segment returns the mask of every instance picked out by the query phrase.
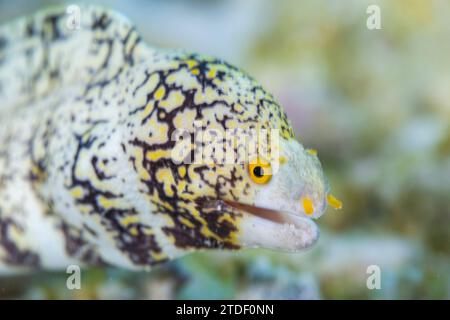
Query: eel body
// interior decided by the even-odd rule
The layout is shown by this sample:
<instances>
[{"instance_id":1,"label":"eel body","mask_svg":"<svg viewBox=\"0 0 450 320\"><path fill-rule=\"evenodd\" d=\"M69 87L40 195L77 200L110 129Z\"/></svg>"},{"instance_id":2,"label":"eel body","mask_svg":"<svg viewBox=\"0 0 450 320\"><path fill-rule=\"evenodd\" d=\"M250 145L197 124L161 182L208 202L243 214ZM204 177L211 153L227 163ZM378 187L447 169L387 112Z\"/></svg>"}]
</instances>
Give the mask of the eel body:
<instances>
[{"instance_id":1,"label":"eel body","mask_svg":"<svg viewBox=\"0 0 450 320\"><path fill-rule=\"evenodd\" d=\"M145 269L199 249L238 249L244 247L263 247L279 250L297 251L312 245L318 239L318 229L311 219L319 217L329 203L338 208L339 202L331 196L317 156L296 141L287 116L271 95L244 72L220 59L182 51L158 49L147 45L133 25L123 16L110 10L96 7L81 7L79 26L71 27L65 7L45 10L0 27L0 274L39 269L63 269L72 264L87 265L112 265L135 270ZM228 163L217 161L175 161L173 155L178 143L172 138L179 132L196 132L199 128L235 132L241 138L256 129L273 130L279 133L278 158ZM210 145L224 147L225 142L203 143L193 134L184 156L198 154L198 148ZM241 145L235 140L226 151L237 155ZM279 161L278 170L272 170L273 161Z\"/></svg>"}]
</instances>

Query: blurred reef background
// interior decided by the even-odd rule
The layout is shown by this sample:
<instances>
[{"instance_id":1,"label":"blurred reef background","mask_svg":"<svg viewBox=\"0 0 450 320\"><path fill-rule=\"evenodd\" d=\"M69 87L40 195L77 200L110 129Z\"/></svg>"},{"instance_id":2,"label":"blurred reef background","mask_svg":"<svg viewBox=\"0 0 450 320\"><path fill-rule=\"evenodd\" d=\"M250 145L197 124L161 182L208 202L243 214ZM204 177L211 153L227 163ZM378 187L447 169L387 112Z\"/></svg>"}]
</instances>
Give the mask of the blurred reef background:
<instances>
[{"instance_id":1,"label":"blurred reef background","mask_svg":"<svg viewBox=\"0 0 450 320\"><path fill-rule=\"evenodd\" d=\"M67 290L65 273L45 273L9 278L0 278L0 298L63 299L237 299L335 299L344 298L367 299L450 299L450 2L443 0L378 1L356 0L335 1L309 0L187 0L117 1L88 1L113 8L127 15L138 27L147 43L162 47L187 49L221 57L247 71L275 95L288 114L302 143L317 150L333 190L345 203L342 211L329 210L318 222L323 234L317 246L305 253L290 254L259 250L197 253L159 267L148 273L135 273L112 268L82 270L82 290ZM0 1L0 24L61 1ZM381 7L382 30L367 30L367 6L375 3ZM367 267L373 263L381 268L381 290L370 290L366 287Z\"/></svg>"}]
</instances>

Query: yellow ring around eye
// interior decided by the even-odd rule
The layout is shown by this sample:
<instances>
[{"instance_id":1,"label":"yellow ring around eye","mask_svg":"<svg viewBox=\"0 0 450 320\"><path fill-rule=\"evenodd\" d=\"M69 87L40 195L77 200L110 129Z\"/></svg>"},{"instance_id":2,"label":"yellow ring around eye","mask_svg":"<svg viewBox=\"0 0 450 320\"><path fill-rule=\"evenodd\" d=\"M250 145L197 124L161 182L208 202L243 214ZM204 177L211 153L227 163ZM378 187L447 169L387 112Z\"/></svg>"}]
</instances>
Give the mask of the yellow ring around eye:
<instances>
[{"instance_id":1,"label":"yellow ring around eye","mask_svg":"<svg viewBox=\"0 0 450 320\"><path fill-rule=\"evenodd\" d=\"M255 161L253 161L249 163L248 168L248 172L252 181L258 184L266 184L271 180L272 176L272 171L271 164L268 162L260 158L259 158Z\"/></svg>"}]
</instances>

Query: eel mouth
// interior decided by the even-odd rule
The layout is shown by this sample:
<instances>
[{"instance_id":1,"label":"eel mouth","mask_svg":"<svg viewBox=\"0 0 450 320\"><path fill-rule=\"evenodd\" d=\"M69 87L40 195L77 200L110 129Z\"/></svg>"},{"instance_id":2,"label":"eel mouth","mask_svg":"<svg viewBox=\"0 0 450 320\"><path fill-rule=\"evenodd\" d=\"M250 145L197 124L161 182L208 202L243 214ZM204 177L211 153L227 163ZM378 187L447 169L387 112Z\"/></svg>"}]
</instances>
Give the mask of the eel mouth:
<instances>
[{"instance_id":1,"label":"eel mouth","mask_svg":"<svg viewBox=\"0 0 450 320\"><path fill-rule=\"evenodd\" d=\"M255 248L259 247L263 248L293 252L297 252L310 247L319 239L319 230L316 224L309 218L288 212L280 211L229 201L219 200L215 202L217 206L226 206L240 212L242 216L238 221L238 230L239 228L238 238L239 244L244 247Z\"/></svg>"},{"instance_id":2,"label":"eel mouth","mask_svg":"<svg viewBox=\"0 0 450 320\"><path fill-rule=\"evenodd\" d=\"M290 215L293 214L288 213L260 207L229 201L222 201L227 205L242 212L256 216L266 220L272 221L272 222L281 224L289 222Z\"/></svg>"}]
</instances>

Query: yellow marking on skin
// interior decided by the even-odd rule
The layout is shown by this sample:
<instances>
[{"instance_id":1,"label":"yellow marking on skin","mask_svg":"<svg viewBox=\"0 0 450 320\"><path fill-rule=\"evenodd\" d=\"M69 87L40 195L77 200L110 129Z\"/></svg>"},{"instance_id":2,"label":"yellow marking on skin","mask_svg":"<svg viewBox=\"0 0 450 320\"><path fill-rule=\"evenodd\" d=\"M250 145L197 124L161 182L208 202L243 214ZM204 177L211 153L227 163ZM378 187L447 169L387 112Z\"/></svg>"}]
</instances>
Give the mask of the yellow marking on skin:
<instances>
[{"instance_id":1,"label":"yellow marking on skin","mask_svg":"<svg viewBox=\"0 0 450 320\"><path fill-rule=\"evenodd\" d=\"M191 59L187 60L184 62L187 64L188 68L192 68L198 64L199 63L195 60Z\"/></svg>"},{"instance_id":2,"label":"yellow marking on skin","mask_svg":"<svg viewBox=\"0 0 450 320\"><path fill-rule=\"evenodd\" d=\"M162 158L170 158L171 156L171 150L164 150L158 149L160 150L151 151L147 151L146 155L146 159L151 160L149 161L154 161L158 160Z\"/></svg>"},{"instance_id":3,"label":"yellow marking on skin","mask_svg":"<svg viewBox=\"0 0 450 320\"><path fill-rule=\"evenodd\" d=\"M103 161L99 161L101 162L98 162L98 168L104 172L106 173L107 169L107 167Z\"/></svg>"},{"instance_id":4,"label":"yellow marking on skin","mask_svg":"<svg viewBox=\"0 0 450 320\"><path fill-rule=\"evenodd\" d=\"M84 194L84 192L82 188L78 186L76 187L72 189L71 188L70 194L73 196L71 197L77 198L77 199L82 197Z\"/></svg>"},{"instance_id":5,"label":"yellow marking on skin","mask_svg":"<svg viewBox=\"0 0 450 320\"><path fill-rule=\"evenodd\" d=\"M132 215L128 216L122 219L122 223L125 227L133 223L135 223L139 222L139 217L136 215Z\"/></svg>"},{"instance_id":6,"label":"yellow marking on skin","mask_svg":"<svg viewBox=\"0 0 450 320\"><path fill-rule=\"evenodd\" d=\"M317 150L315 149L307 149L307 152L311 155L316 156L317 154Z\"/></svg>"},{"instance_id":7,"label":"yellow marking on skin","mask_svg":"<svg viewBox=\"0 0 450 320\"><path fill-rule=\"evenodd\" d=\"M180 222L181 222L185 225L191 228L194 228L195 226L192 222L187 219L183 217L180 218Z\"/></svg>"},{"instance_id":8,"label":"yellow marking on skin","mask_svg":"<svg viewBox=\"0 0 450 320\"><path fill-rule=\"evenodd\" d=\"M183 178L187 175L186 174L187 171L185 166L181 166L178 168L178 172L181 178Z\"/></svg>"},{"instance_id":9,"label":"yellow marking on skin","mask_svg":"<svg viewBox=\"0 0 450 320\"><path fill-rule=\"evenodd\" d=\"M221 238L211 231L208 227L206 223L202 218L202 223L203 225L200 231L205 237L208 237L213 238L217 240L221 240Z\"/></svg>"},{"instance_id":10,"label":"yellow marking on skin","mask_svg":"<svg viewBox=\"0 0 450 320\"><path fill-rule=\"evenodd\" d=\"M38 179L43 176L43 172L38 166L34 165L31 167L31 171L37 178L38 176Z\"/></svg>"},{"instance_id":11,"label":"yellow marking on skin","mask_svg":"<svg viewBox=\"0 0 450 320\"><path fill-rule=\"evenodd\" d=\"M142 139L146 141L150 144L155 143L163 143L169 140L168 131L169 127L167 123L161 122L155 117L157 116L152 116L148 121L145 126L148 127L151 133L150 137L145 130L142 130L142 135L146 134L144 135L146 136L142 136Z\"/></svg>"},{"instance_id":12,"label":"yellow marking on skin","mask_svg":"<svg viewBox=\"0 0 450 320\"><path fill-rule=\"evenodd\" d=\"M81 141L85 143L89 140L91 132L90 131L86 131L88 132L84 133L81 139L83 140Z\"/></svg>"},{"instance_id":13,"label":"yellow marking on skin","mask_svg":"<svg viewBox=\"0 0 450 320\"><path fill-rule=\"evenodd\" d=\"M154 108L154 103L153 101L149 101L145 107L145 108L143 112L143 114L146 115L142 118L148 117L146 116L151 113L151 112Z\"/></svg>"},{"instance_id":14,"label":"yellow marking on skin","mask_svg":"<svg viewBox=\"0 0 450 320\"><path fill-rule=\"evenodd\" d=\"M152 112L154 110L155 102L154 100L150 100L146 105L144 110L143 111L141 117L142 117L141 120L143 120L149 116Z\"/></svg>"},{"instance_id":15,"label":"yellow marking on skin","mask_svg":"<svg viewBox=\"0 0 450 320\"><path fill-rule=\"evenodd\" d=\"M330 194L328 194L327 197L327 201L329 205L335 209L341 209L343 205L342 201L341 201L332 195Z\"/></svg>"},{"instance_id":16,"label":"yellow marking on skin","mask_svg":"<svg viewBox=\"0 0 450 320\"><path fill-rule=\"evenodd\" d=\"M158 182L162 182L163 183L164 191L167 196L172 197L174 194L172 187L175 183L171 170L167 168L162 168L157 171L156 176Z\"/></svg>"},{"instance_id":17,"label":"yellow marking on skin","mask_svg":"<svg viewBox=\"0 0 450 320\"><path fill-rule=\"evenodd\" d=\"M306 214L308 215L312 215L314 212L314 208L312 200L308 197L304 197L302 200L303 207Z\"/></svg>"},{"instance_id":18,"label":"yellow marking on skin","mask_svg":"<svg viewBox=\"0 0 450 320\"><path fill-rule=\"evenodd\" d=\"M168 236L167 234L167 239L171 244L175 244L176 241L174 236L173 234L169 234Z\"/></svg>"},{"instance_id":19,"label":"yellow marking on skin","mask_svg":"<svg viewBox=\"0 0 450 320\"><path fill-rule=\"evenodd\" d=\"M187 181L183 181L185 180L182 181L181 180L177 186L177 191L181 194L185 192L187 184Z\"/></svg>"},{"instance_id":20,"label":"yellow marking on skin","mask_svg":"<svg viewBox=\"0 0 450 320\"><path fill-rule=\"evenodd\" d=\"M130 234L133 236L137 236L138 234L138 229L136 227L132 227L131 229L130 227Z\"/></svg>"},{"instance_id":21,"label":"yellow marking on skin","mask_svg":"<svg viewBox=\"0 0 450 320\"><path fill-rule=\"evenodd\" d=\"M170 92L168 97L164 100L160 102L159 106L160 106L164 108L169 112L176 108L181 106L184 101L185 97L184 96L181 92L177 90L174 90Z\"/></svg>"},{"instance_id":22,"label":"yellow marking on skin","mask_svg":"<svg viewBox=\"0 0 450 320\"><path fill-rule=\"evenodd\" d=\"M219 218L219 222L228 221L231 225L238 226L240 225L240 220L241 222L242 217L236 216L231 216L230 214L226 214ZM228 241L233 244L239 244L239 237L240 231L238 228L237 230L230 232L230 233L226 239Z\"/></svg>"},{"instance_id":23,"label":"yellow marking on skin","mask_svg":"<svg viewBox=\"0 0 450 320\"><path fill-rule=\"evenodd\" d=\"M234 105L234 107L235 111L240 113L241 112L244 110L243 106L241 104L237 103Z\"/></svg>"},{"instance_id":24,"label":"yellow marking on skin","mask_svg":"<svg viewBox=\"0 0 450 320\"><path fill-rule=\"evenodd\" d=\"M156 252L152 251L151 254L151 255L155 260L156 261L160 261L167 258L167 255L163 252Z\"/></svg>"},{"instance_id":25,"label":"yellow marking on skin","mask_svg":"<svg viewBox=\"0 0 450 320\"><path fill-rule=\"evenodd\" d=\"M170 211L172 211L175 209L167 202L162 202L161 205L165 208Z\"/></svg>"},{"instance_id":26,"label":"yellow marking on skin","mask_svg":"<svg viewBox=\"0 0 450 320\"><path fill-rule=\"evenodd\" d=\"M229 235L229 237L228 238L230 243L235 245L239 245L240 241L239 240L239 231L232 231Z\"/></svg>"},{"instance_id":27,"label":"yellow marking on skin","mask_svg":"<svg viewBox=\"0 0 450 320\"><path fill-rule=\"evenodd\" d=\"M138 148L136 148L135 157L135 163L137 170L137 172L140 178L145 181L150 180L150 176L148 172L146 171L142 165L143 159L143 153L142 149Z\"/></svg>"},{"instance_id":28,"label":"yellow marking on skin","mask_svg":"<svg viewBox=\"0 0 450 320\"><path fill-rule=\"evenodd\" d=\"M145 181L146 181L150 180L150 176L148 172L141 166L136 167L138 168L138 174L141 179Z\"/></svg>"},{"instance_id":29,"label":"yellow marking on skin","mask_svg":"<svg viewBox=\"0 0 450 320\"><path fill-rule=\"evenodd\" d=\"M215 78L217 73L217 70L215 68L211 68L208 72L206 76L211 79L211 78Z\"/></svg>"},{"instance_id":30,"label":"yellow marking on skin","mask_svg":"<svg viewBox=\"0 0 450 320\"><path fill-rule=\"evenodd\" d=\"M154 96L156 100L161 100L165 94L165 90L164 86L160 86L155 93Z\"/></svg>"},{"instance_id":31,"label":"yellow marking on skin","mask_svg":"<svg viewBox=\"0 0 450 320\"><path fill-rule=\"evenodd\" d=\"M103 196L99 196L98 199L99 204L105 209L116 208L124 208L123 200L121 199L109 199Z\"/></svg>"},{"instance_id":32,"label":"yellow marking on skin","mask_svg":"<svg viewBox=\"0 0 450 320\"><path fill-rule=\"evenodd\" d=\"M229 119L226 121L226 125L227 129L235 129L239 127L239 123L234 119Z\"/></svg>"},{"instance_id":33,"label":"yellow marking on skin","mask_svg":"<svg viewBox=\"0 0 450 320\"><path fill-rule=\"evenodd\" d=\"M154 233L152 229L148 227L143 227L142 230L143 234L150 236L150 235L154 235Z\"/></svg>"},{"instance_id":34,"label":"yellow marking on skin","mask_svg":"<svg viewBox=\"0 0 450 320\"><path fill-rule=\"evenodd\" d=\"M180 194L180 198L182 198L182 199L190 201L195 200L195 196L194 196L191 194L187 192L183 192ZM184 205L180 204L181 207ZM189 191L189 188L186 189Z\"/></svg>"},{"instance_id":35,"label":"yellow marking on skin","mask_svg":"<svg viewBox=\"0 0 450 320\"><path fill-rule=\"evenodd\" d=\"M229 215L231 214L225 214L221 216L220 216L218 220L219 223L221 223L225 221L227 221L231 224L234 225L235 223L234 219Z\"/></svg>"},{"instance_id":36,"label":"yellow marking on skin","mask_svg":"<svg viewBox=\"0 0 450 320\"><path fill-rule=\"evenodd\" d=\"M110 208L112 205L111 201L108 199L102 196L101 195L98 199L98 201L103 208Z\"/></svg>"}]
</instances>

